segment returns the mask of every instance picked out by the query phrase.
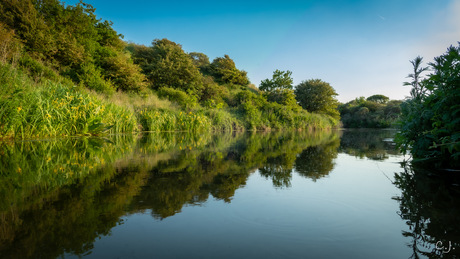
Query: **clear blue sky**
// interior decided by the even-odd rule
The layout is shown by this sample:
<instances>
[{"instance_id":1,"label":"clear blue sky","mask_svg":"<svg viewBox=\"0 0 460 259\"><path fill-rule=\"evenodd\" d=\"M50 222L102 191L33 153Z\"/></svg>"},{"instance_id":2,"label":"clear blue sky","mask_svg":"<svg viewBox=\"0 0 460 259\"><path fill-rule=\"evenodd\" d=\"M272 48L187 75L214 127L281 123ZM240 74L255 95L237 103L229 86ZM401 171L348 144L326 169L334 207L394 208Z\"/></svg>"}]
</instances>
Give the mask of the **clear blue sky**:
<instances>
[{"instance_id":1,"label":"clear blue sky","mask_svg":"<svg viewBox=\"0 0 460 259\"><path fill-rule=\"evenodd\" d=\"M166 38L182 45L185 52L201 52L209 56L210 60L228 54L235 62L238 68L247 71L250 81L257 86L264 78L270 78L275 69L292 71L295 85L306 79L318 78L330 83L337 91L339 101L346 102L360 96L367 97L374 94L383 94L393 99L402 99L409 94L409 88L402 85L411 70L410 60L419 55L427 62L444 53L448 46L457 44L460 39L460 0L355 0L253 1L249 0L219 1L187 1L87 0L85 2L95 6L97 17L112 21L115 30L124 35L124 40L139 44L150 45L153 39ZM77 0L66 0L67 4L76 4Z\"/></svg>"}]
</instances>

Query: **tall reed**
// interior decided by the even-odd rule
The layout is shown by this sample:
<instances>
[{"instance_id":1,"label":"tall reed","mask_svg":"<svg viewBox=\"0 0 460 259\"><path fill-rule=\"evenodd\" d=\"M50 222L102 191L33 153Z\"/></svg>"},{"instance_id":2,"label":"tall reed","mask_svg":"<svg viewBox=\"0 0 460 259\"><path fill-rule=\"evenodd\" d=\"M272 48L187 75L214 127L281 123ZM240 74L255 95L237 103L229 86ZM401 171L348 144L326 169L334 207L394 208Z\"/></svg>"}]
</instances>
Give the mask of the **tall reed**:
<instances>
[{"instance_id":1,"label":"tall reed","mask_svg":"<svg viewBox=\"0 0 460 259\"><path fill-rule=\"evenodd\" d=\"M137 130L137 121L133 111L127 109L99 99L72 86L47 80L37 83L33 81L20 71L9 65L0 65L0 137L6 137L25 138L41 136L97 135L106 132L129 132Z\"/></svg>"}]
</instances>

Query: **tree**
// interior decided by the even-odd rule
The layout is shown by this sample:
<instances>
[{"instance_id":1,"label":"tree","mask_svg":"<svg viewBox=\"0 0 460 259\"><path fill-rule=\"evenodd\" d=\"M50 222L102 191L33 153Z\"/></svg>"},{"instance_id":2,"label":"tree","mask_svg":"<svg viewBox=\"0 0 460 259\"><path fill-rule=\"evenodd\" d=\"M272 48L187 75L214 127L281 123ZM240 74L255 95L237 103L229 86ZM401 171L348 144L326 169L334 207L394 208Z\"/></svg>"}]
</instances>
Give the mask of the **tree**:
<instances>
[{"instance_id":1,"label":"tree","mask_svg":"<svg viewBox=\"0 0 460 259\"><path fill-rule=\"evenodd\" d=\"M275 90L288 89L292 89L293 87L293 80L291 76L292 72L288 70L286 71L281 71L277 69L273 73L272 79L268 79L262 80L260 84L259 89L266 92L272 92Z\"/></svg>"},{"instance_id":2,"label":"tree","mask_svg":"<svg viewBox=\"0 0 460 259\"><path fill-rule=\"evenodd\" d=\"M300 109L295 98L294 90L293 92L292 87L293 80L291 76L293 72L289 71L281 71L277 69L273 73L272 79L268 79L262 80L260 84L259 89L263 91L265 96L268 101L277 103L282 104L295 109Z\"/></svg>"},{"instance_id":3,"label":"tree","mask_svg":"<svg viewBox=\"0 0 460 259\"><path fill-rule=\"evenodd\" d=\"M296 87L295 92L296 98L300 105L307 111L312 112L326 114L334 118L338 119L340 115L337 109L339 103L338 102L335 97L338 95L334 89L330 84L319 79L312 79L310 80L303 81L298 85Z\"/></svg>"},{"instance_id":4,"label":"tree","mask_svg":"<svg viewBox=\"0 0 460 259\"><path fill-rule=\"evenodd\" d=\"M193 64L197 67L199 68L202 73L207 69L210 64L210 62L208 56L202 53L196 52L193 52L189 53L189 55L192 59Z\"/></svg>"},{"instance_id":5,"label":"tree","mask_svg":"<svg viewBox=\"0 0 460 259\"><path fill-rule=\"evenodd\" d=\"M421 67L423 61L423 57L417 56L414 60L409 61L413 66L413 73L412 73L407 76L408 78L412 78L412 82L404 82L404 85L412 86L411 92L411 96L412 96L414 100L419 101L426 95L427 90L424 86L424 83L421 77L421 74L429 69L428 67Z\"/></svg>"},{"instance_id":6,"label":"tree","mask_svg":"<svg viewBox=\"0 0 460 259\"><path fill-rule=\"evenodd\" d=\"M378 103L383 104L387 103L389 101L389 97L379 94L375 95L372 95L365 100Z\"/></svg>"},{"instance_id":7,"label":"tree","mask_svg":"<svg viewBox=\"0 0 460 259\"><path fill-rule=\"evenodd\" d=\"M163 87L170 87L186 91L189 90L196 92L202 87L201 79L201 75L197 67L193 65L192 59L188 54L183 51L182 46L166 39L157 39L152 42L152 47L138 46L134 46L134 62L140 65L149 82L151 88L156 89Z\"/></svg>"},{"instance_id":8,"label":"tree","mask_svg":"<svg viewBox=\"0 0 460 259\"><path fill-rule=\"evenodd\" d=\"M414 73L408 76L413 78L411 94L412 98L403 103L402 108L402 118L401 131L397 138L399 147L405 152L410 148L412 154L415 159L427 160L431 161L431 165L435 164L442 167L460 167L460 106L457 101L460 100L460 41L458 47L450 46L444 54L434 59L434 62L429 63L432 72L427 78L421 79L419 74L427 68L420 68L422 58L418 57L413 61L411 61L414 67Z\"/></svg>"},{"instance_id":9,"label":"tree","mask_svg":"<svg viewBox=\"0 0 460 259\"><path fill-rule=\"evenodd\" d=\"M218 82L226 84L247 85L250 83L247 77L247 72L238 70L235 65L234 61L227 55L224 55L224 57L219 57L214 59L212 63L210 64L209 69L211 74L216 80Z\"/></svg>"},{"instance_id":10,"label":"tree","mask_svg":"<svg viewBox=\"0 0 460 259\"><path fill-rule=\"evenodd\" d=\"M94 7L81 1L75 5L65 5L58 0L5 0L0 3L0 23L4 25L15 32L15 36L19 38L28 56L34 60L39 60L46 66L54 69L78 83L93 89L104 89L113 91L113 88L123 90L139 90L144 84L144 78L137 65L133 64L130 55L124 52L125 44L122 40L122 35L118 34L112 27L112 22L102 21L96 17ZM25 55L19 60L20 66L25 63Z\"/></svg>"}]
</instances>

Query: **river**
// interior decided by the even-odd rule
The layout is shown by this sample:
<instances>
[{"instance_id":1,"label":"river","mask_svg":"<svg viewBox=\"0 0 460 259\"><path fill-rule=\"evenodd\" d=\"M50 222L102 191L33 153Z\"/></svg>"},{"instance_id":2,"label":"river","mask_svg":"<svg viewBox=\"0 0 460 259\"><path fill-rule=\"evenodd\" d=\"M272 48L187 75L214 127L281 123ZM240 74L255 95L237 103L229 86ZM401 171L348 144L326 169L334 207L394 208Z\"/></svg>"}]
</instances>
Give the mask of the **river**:
<instances>
[{"instance_id":1,"label":"river","mask_svg":"<svg viewBox=\"0 0 460 259\"><path fill-rule=\"evenodd\" d=\"M212 134L170 133L146 133L109 136L98 138L72 138L0 142L0 258L305 258L458 258L460 254L460 187L450 178L402 165L409 157L398 153L392 141L395 130L344 130L324 132L291 131L287 132Z\"/></svg>"}]
</instances>

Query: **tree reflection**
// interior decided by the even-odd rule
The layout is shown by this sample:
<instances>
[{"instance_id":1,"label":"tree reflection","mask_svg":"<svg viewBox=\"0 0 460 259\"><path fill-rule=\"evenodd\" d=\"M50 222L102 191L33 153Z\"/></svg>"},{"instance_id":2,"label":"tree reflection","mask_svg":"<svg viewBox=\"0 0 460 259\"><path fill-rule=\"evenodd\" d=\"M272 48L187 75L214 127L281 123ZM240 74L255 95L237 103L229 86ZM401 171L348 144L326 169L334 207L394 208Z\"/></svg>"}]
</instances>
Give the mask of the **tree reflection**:
<instances>
[{"instance_id":1,"label":"tree reflection","mask_svg":"<svg viewBox=\"0 0 460 259\"><path fill-rule=\"evenodd\" d=\"M459 190L460 177L449 172L438 172L434 173L421 169L416 169L406 166L404 172L395 175L395 185L402 190L401 196L393 198L400 203L400 210L398 214L405 220L409 230L402 233L405 237L410 238L408 245L413 251L411 258L418 258L421 256L426 256L430 258L458 258L460 255L460 218L457 217L460 213L460 188Z\"/></svg>"},{"instance_id":2,"label":"tree reflection","mask_svg":"<svg viewBox=\"0 0 460 259\"><path fill-rule=\"evenodd\" d=\"M271 156L267 157L263 167L259 168L260 174L267 178L271 178L275 187L290 187L290 182L292 178L292 172L294 167L300 175L316 180L328 174L333 168L333 160L337 155L337 149L340 143L340 136L338 132L316 132L313 136L307 139L299 138L297 134L289 137L284 136L282 141L277 142L281 146L275 146L273 150L282 150L282 153L276 153ZM284 142L290 143L283 146Z\"/></svg>"},{"instance_id":3,"label":"tree reflection","mask_svg":"<svg viewBox=\"0 0 460 259\"><path fill-rule=\"evenodd\" d=\"M0 202L0 254L8 258L54 258L66 253L84 255L93 248L93 242L98 237L110 234L110 230L118 224L122 224L121 217L126 214L149 210L154 218L160 220L180 212L184 206L200 204L212 197L230 203L237 189L245 185L249 175L257 171L263 176L272 180L275 187L289 187L294 167L301 175L316 179L325 175L332 169L339 141L339 135L335 132L272 132L274 133L207 135L161 133L142 135L119 135L106 139L88 138L41 142L2 143L0 147L0 194L3 198Z\"/></svg>"},{"instance_id":4,"label":"tree reflection","mask_svg":"<svg viewBox=\"0 0 460 259\"><path fill-rule=\"evenodd\" d=\"M389 158L389 155L395 155L399 154L392 140L396 132L395 130L379 130L371 129L373 130L363 129L349 129L344 131L343 130L343 134L339 151L356 157L363 158L365 157L369 159L376 160L385 160Z\"/></svg>"},{"instance_id":5,"label":"tree reflection","mask_svg":"<svg viewBox=\"0 0 460 259\"><path fill-rule=\"evenodd\" d=\"M340 139L336 139L332 141L325 145L308 147L308 148L302 151L296 160L295 168L299 175L309 178L315 181L329 174L329 173L334 167L334 159L337 157L338 151L337 151L340 144Z\"/></svg>"}]
</instances>

